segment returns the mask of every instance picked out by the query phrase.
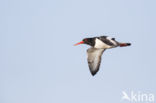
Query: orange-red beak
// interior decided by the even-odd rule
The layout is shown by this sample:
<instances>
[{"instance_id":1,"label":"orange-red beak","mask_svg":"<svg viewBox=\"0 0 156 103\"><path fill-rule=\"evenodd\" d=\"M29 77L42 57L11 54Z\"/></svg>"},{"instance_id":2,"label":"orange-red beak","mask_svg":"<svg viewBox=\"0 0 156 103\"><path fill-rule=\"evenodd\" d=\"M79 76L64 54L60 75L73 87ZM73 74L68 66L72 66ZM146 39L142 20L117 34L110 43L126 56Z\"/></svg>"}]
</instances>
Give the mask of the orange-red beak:
<instances>
[{"instance_id":1,"label":"orange-red beak","mask_svg":"<svg viewBox=\"0 0 156 103\"><path fill-rule=\"evenodd\" d=\"M79 42L73 45L76 46L80 44L83 44L84 42L85 41L80 41L82 42Z\"/></svg>"}]
</instances>

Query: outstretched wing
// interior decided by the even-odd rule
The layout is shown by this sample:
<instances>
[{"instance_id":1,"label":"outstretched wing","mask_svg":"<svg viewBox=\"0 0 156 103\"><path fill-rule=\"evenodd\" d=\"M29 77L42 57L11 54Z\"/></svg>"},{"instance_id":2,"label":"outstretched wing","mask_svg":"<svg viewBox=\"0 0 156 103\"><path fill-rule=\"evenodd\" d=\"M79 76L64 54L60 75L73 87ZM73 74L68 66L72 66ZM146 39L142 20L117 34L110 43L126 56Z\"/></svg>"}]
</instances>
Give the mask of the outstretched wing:
<instances>
[{"instance_id":1,"label":"outstretched wing","mask_svg":"<svg viewBox=\"0 0 156 103\"><path fill-rule=\"evenodd\" d=\"M97 38L102 41L106 44L112 46L116 45L115 46L118 44L117 43L115 40L115 38L113 38L105 36L100 36L102 37Z\"/></svg>"},{"instance_id":2,"label":"outstretched wing","mask_svg":"<svg viewBox=\"0 0 156 103\"><path fill-rule=\"evenodd\" d=\"M88 63L90 71L93 76L98 72L100 65L101 61L101 57L105 49L89 48L87 51L88 57Z\"/></svg>"}]
</instances>

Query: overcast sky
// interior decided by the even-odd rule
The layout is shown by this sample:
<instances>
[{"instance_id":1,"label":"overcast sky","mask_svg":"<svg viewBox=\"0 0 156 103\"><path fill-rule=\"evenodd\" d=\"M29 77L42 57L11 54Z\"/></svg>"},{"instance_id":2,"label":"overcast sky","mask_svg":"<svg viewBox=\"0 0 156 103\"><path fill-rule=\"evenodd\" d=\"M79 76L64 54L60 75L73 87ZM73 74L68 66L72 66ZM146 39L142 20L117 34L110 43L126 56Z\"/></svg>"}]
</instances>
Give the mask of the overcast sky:
<instances>
[{"instance_id":1,"label":"overcast sky","mask_svg":"<svg viewBox=\"0 0 156 103\"><path fill-rule=\"evenodd\" d=\"M156 95L156 50L156 1L154 0L1 0L0 3L0 68L0 103L127 103L127 101L121 101L122 91L126 91L128 93L132 91L144 93L152 93ZM86 45L72 46L76 43L87 37L101 36L104 35L115 37L117 41L124 42L131 42L132 44L130 47L110 49L105 51L103 55L100 70L94 77L90 75L86 57L86 50L90 47Z\"/></svg>"}]
</instances>

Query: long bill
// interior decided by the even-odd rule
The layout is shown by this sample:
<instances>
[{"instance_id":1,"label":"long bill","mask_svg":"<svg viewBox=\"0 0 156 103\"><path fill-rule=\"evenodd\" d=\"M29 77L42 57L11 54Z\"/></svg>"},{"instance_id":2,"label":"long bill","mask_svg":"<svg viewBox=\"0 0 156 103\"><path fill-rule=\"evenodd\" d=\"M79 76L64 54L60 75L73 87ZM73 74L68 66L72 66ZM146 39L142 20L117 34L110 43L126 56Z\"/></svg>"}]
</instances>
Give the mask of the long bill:
<instances>
[{"instance_id":1,"label":"long bill","mask_svg":"<svg viewBox=\"0 0 156 103\"><path fill-rule=\"evenodd\" d=\"M84 41L81 41L73 45L76 46L80 44L84 44Z\"/></svg>"}]
</instances>

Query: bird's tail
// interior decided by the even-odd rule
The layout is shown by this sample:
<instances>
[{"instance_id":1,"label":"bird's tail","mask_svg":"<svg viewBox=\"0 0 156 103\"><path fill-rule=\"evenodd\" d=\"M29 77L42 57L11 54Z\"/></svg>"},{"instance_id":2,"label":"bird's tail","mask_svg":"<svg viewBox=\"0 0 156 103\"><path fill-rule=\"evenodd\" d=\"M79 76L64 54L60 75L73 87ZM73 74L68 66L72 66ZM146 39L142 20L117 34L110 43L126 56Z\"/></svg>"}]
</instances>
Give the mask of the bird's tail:
<instances>
[{"instance_id":1,"label":"bird's tail","mask_svg":"<svg viewBox=\"0 0 156 103\"><path fill-rule=\"evenodd\" d=\"M130 46L132 44L130 43L119 43L120 48L121 47Z\"/></svg>"}]
</instances>

